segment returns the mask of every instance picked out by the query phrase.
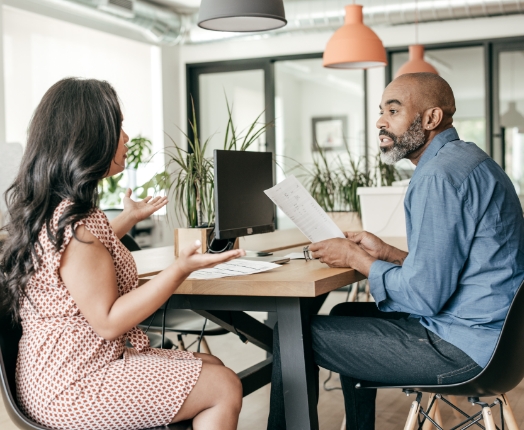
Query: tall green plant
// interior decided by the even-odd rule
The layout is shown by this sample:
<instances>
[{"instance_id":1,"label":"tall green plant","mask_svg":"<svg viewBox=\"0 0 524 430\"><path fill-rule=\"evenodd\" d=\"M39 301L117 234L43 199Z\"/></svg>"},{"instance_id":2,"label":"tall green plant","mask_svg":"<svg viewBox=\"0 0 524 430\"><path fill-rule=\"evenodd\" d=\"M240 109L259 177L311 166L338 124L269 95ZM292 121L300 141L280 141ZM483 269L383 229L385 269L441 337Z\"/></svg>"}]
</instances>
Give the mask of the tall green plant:
<instances>
[{"instance_id":1,"label":"tall green plant","mask_svg":"<svg viewBox=\"0 0 524 430\"><path fill-rule=\"evenodd\" d=\"M360 200L357 194L358 187L370 187L378 185L389 186L395 181L403 179L403 175L394 166L383 163L380 158L380 154L376 157L374 169L370 171L365 169L362 158L356 160L352 155L347 144L345 144L347 157L342 158L339 154L334 160L329 160L325 151L319 146L310 169L306 168L306 184L311 194L323 209L328 212L337 211L356 211L360 213Z\"/></svg>"},{"instance_id":2,"label":"tall green plant","mask_svg":"<svg viewBox=\"0 0 524 430\"><path fill-rule=\"evenodd\" d=\"M121 186L120 182L123 177L123 173L119 174L105 178L99 182L99 198L103 208L109 208L114 207L119 205L121 201L121 195L125 192L125 188Z\"/></svg>"},{"instance_id":3,"label":"tall green plant","mask_svg":"<svg viewBox=\"0 0 524 430\"><path fill-rule=\"evenodd\" d=\"M366 187L373 186L374 180L372 174L361 167L362 159L354 160L349 152L347 148L349 159L349 166L345 165L339 156L338 160L339 162L338 170L339 174L338 193L340 200L340 210L361 212L360 204L360 200L357 194L358 187Z\"/></svg>"},{"instance_id":4,"label":"tall green plant","mask_svg":"<svg viewBox=\"0 0 524 430\"><path fill-rule=\"evenodd\" d=\"M210 139L206 139L203 143L200 142L194 104L192 102L192 119L189 123L193 139L187 134L182 131L188 144L188 150L181 149L171 137L175 149L167 152L169 159L166 166L169 171L174 167L175 172L170 183L175 203L175 212L177 217L186 217L188 227L196 227L203 224L205 219L208 223L212 222L213 216L213 190L214 186L213 169L213 162L204 156Z\"/></svg>"},{"instance_id":5,"label":"tall green plant","mask_svg":"<svg viewBox=\"0 0 524 430\"><path fill-rule=\"evenodd\" d=\"M381 158L379 153L376 157L376 171L375 175L377 179L377 184L380 179L380 186L391 186L393 182L403 179L401 175L394 165L390 165L383 162Z\"/></svg>"},{"instance_id":6,"label":"tall green plant","mask_svg":"<svg viewBox=\"0 0 524 430\"><path fill-rule=\"evenodd\" d=\"M131 139L128 145L127 160L127 167L129 168L138 169L139 165L146 162L146 158L150 157L152 153L152 142L148 139L140 135L132 139Z\"/></svg>"},{"instance_id":7,"label":"tall green plant","mask_svg":"<svg viewBox=\"0 0 524 430\"><path fill-rule=\"evenodd\" d=\"M121 204L122 195L125 193L125 189L121 183L124 175L122 173L101 180L99 184L99 194L101 205L106 208L114 207ZM128 146L126 167L128 169L138 170L139 165L147 161L146 159L151 156L152 150L152 142L148 139L140 135L130 140L127 146ZM142 188L142 186L136 188Z\"/></svg>"},{"instance_id":8,"label":"tall green plant","mask_svg":"<svg viewBox=\"0 0 524 430\"><path fill-rule=\"evenodd\" d=\"M250 146L258 140L265 132L267 128L272 123L258 123L265 111L262 111L252 123L247 127L247 131L243 137L239 135L234 125L232 111L226 96L226 103L228 115L228 120L225 135L223 149L226 150L244 151L250 148ZM240 142L240 148L238 146Z\"/></svg>"},{"instance_id":9,"label":"tall green plant","mask_svg":"<svg viewBox=\"0 0 524 430\"><path fill-rule=\"evenodd\" d=\"M306 180L306 184L312 196L325 211L331 212L335 210L337 199L337 189L339 180L337 172L330 169L325 152L323 151L321 147L318 147L318 157L313 157L313 164L312 168L309 172L309 179Z\"/></svg>"}]
</instances>

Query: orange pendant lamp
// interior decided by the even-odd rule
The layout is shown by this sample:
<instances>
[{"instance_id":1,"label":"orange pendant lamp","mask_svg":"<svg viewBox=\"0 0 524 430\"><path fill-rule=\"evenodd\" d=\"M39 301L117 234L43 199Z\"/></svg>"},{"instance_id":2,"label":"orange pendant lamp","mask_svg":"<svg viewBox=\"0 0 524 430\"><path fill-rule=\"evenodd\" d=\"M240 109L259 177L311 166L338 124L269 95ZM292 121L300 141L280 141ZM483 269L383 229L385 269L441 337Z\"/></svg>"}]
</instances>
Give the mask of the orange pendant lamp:
<instances>
[{"instance_id":1,"label":"orange pendant lamp","mask_svg":"<svg viewBox=\"0 0 524 430\"><path fill-rule=\"evenodd\" d=\"M400 67L395 76L395 78L401 75L408 73L418 73L425 72L430 73L439 74L437 70L430 64L424 60L424 46L419 44L418 43L418 0L415 0L415 44L410 46L409 47L409 60L404 65Z\"/></svg>"},{"instance_id":2,"label":"orange pendant lamp","mask_svg":"<svg viewBox=\"0 0 524 430\"><path fill-rule=\"evenodd\" d=\"M387 64L386 53L383 44L376 34L368 27L363 24L363 17L362 6L353 4L345 7L346 14L344 25L336 31L328 42L323 55L323 66L328 68L351 69L365 69L373 67L384 66Z\"/></svg>"},{"instance_id":3,"label":"orange pendant lamp","mask_svg":"<svg viewBox=\"0 0 524 430\"><path fill-rule=\"evenodd\" d=\"M408 73L413 73L426 72L430 73L439 74L437 70L430 64L424 60L424 46L422 45L417 44L409 46L409 61L400 67L395 76L395 78L401 75Z\"/></svg>"}]
</instances>

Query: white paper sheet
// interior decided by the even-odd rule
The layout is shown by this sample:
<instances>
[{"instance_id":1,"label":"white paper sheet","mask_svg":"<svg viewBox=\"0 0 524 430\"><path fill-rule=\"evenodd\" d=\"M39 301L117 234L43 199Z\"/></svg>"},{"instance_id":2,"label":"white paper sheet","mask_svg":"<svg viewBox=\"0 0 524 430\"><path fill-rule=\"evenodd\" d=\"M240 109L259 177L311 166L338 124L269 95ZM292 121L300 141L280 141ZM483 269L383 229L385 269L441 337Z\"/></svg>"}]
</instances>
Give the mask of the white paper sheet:
<instances>
[{"instance_id":1,"label":"white paper sheet","mask_svg":"<svg viewBox=\"0 0 524 430\"><path fill-rule=\"evenodd\" d=\"M285 258L289 258L290 260L301 259L305 259L304 253L302 252L294 252L286 255Z\"/></svg>"},{"instance_id":2,"label":"white paper sheet","mask_svg":"<svg viewBox=\"0 0 524 430\"><path fill-rule=\"evenodd\" d=\"M312 242L317 242L328 239L345 237L343 233L297 179L292 174L283 181L264 192L296 225L303 234Z\"/></svg>"},{"instance_id":3,"label":"white paper sheet","mask_svg":"<svg viewBox=\"0 0 524 430\"><path fill-rule=\"evenodd\" d=\"M273 263L249 260L241 259L236 259L208 269L202 269L191 273L188 279L212 279L233 276L239 276L252 274L267 271L281 266Z\"/></svg>"}]
</instances>

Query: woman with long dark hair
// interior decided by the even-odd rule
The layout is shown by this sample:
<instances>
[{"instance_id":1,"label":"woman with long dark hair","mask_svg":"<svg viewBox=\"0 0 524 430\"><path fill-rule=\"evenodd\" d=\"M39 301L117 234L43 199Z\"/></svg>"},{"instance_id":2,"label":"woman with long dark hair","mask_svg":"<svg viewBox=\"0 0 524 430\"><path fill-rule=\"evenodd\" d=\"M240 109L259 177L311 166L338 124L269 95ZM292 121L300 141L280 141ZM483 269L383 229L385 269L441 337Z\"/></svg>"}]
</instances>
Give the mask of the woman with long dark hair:
<instances>
[{"instance_id":1,"label":"woman with long dark hair","mask_svg":"<svg viewBox=\"0 0 524 430\"><path fill-rule=\"evenodd\" d=\"M241 250L215 255L196 253L197 245L183 252L176 262L140 288L133 258L119 240L135 223L147 217L166 204L165 198L148 198L135 203L127 192L122 214L110 223L98 206L97 184L101 179L121 172L125 167L128 137L122 129L122 116L116 91L105 81L69 78L60 81L50 88L36 109L29 128L27 144L18 176L6 193L9 221L6 227L9 236L0 253L0 292L3 306L23 328L17 365L17 397L22 410L36 422L54 429L144 429L192 418L195 430L236 429L242 398L241 384L235 374L212 355L150 348L147 336L136 327L162 305L192 271L214 265L244 255ZM126 339L134 348L125 347Z\"/></svg>"}]
</instances>

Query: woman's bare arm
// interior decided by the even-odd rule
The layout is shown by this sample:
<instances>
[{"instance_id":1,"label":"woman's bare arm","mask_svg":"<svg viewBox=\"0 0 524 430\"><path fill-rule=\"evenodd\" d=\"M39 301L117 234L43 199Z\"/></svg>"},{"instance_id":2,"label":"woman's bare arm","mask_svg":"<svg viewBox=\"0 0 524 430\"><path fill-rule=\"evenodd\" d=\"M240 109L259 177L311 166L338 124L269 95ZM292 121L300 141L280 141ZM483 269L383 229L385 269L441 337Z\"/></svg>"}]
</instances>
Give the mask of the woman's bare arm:
<instances>
[{"instance_id":1,"label":"woman's bare arm","mask_svg":"<svg viewBox=\"0 0 524 430\"><path fill-rule=\"evenodd\" d=\"M142 286L118 298L116 275L113 260L109 252L95 236L91 234L87 228L81 226L75 231L81 242L72 238L62 257L60 271L62 279L75 302L84 316L98 334L105 339L112 340L125 333L155 312L173 293L192 271L218 264L239 257L245 253L240 249L221 254L196 254L197 246L184 251L182 256L173 264Z\"/></svg>"}]
</instances>

